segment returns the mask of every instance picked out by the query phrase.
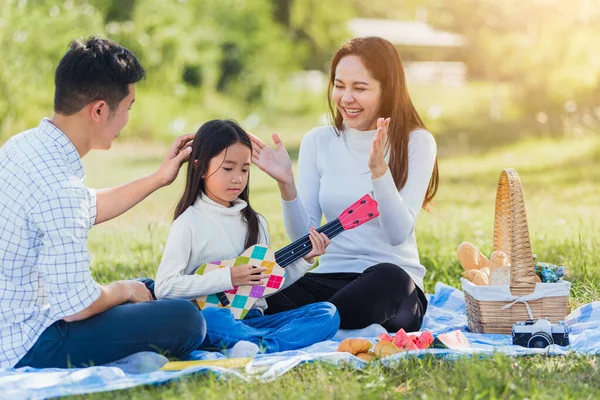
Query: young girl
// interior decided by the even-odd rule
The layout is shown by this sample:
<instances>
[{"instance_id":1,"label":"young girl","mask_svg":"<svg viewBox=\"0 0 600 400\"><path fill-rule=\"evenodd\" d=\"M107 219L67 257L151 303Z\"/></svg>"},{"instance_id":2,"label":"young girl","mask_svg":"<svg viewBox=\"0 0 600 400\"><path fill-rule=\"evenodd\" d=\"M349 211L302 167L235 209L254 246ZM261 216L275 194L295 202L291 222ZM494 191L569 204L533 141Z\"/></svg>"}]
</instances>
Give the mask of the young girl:
<instances>
[{"instance_id":1,"label":"young girl","mask_svg":"<svg viewBox=\"0 0 600 400\"><path fill-rule=\"evenodd\" d=\"M175 216L156 278L155 290L157 298L179 298L192 300L199 297L229 290L236 286L260 284L267 276L262 274L267 268L255 268L245 265L215 270L205 275L194 275L195 270L204 263L235 258L247 248L255 244L269 245L268 227L264 218L255 212L249 203L249 171L252 153L251 142L246 132L233 121L213 120L202 125L194 137L188 168L185 191L175 210ZM264 299L259 299L243 320L235 320L229 308L206 307L202 312L207 324L207 334L201 348L211 350L229 349L239 341L248 341L262 347L265 352L275 352L301 348L332 337L339 327L339 315L331 303L320 302L289 311L267 316L262 315L267 306ZM283 287L289 286L311 268L313 258L324 253L329 241L326 235L318 233L313 227L309 234L313 248L311 252L286 268L286 278Z\"/></svg>"}]
</instances>

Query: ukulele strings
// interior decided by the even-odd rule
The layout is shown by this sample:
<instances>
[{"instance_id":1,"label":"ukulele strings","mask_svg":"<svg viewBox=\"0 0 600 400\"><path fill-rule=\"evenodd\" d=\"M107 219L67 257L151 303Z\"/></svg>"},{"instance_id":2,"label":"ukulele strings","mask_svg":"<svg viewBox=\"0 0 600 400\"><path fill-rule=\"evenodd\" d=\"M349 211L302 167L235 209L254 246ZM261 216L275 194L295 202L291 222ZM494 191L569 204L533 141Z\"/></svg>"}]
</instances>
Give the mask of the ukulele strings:
<instances>
[{"instance_id":1,"label":"ukulele strings","mask_svg":"<svg viewBox=\"0 0 600 400\"><path fill-rule=\"evenodd\" d=\"M307 240L310 244L310 240L308 235L307 235L297 241L297 244L291 247L287 246L275 253L276 262L282 267L289 265L294 259L301 257L309 253L312 248L312 245L306 246ZM331 221L323 226L322 232L326 234L330 239L345 230L342 224L342 220L339 217L335 220ZM357 211L364 206L363 204L359 204L354 211ZM344 220L351 218L353 216L348 214L342 219ZM281 258L280 261L277 256L279 254Z\"/></svg>"},{"instance_id":2,"label":"ukulele strings","mask_svg":"<svg viewBox=\"0 0 600 400\"><path fill-rule=\"evenodd\" d=\"M309 253L312 248L312 244L310 242L309 235L307 235L297 241L295 245L289 245L275 253L276 263L283 267L288 265L295 259L303 256ZM339 219L330 222L324 226L321 232L326 234L331 239L344 230L343 226L340 224Z\"/></svg>"}]
</instances>

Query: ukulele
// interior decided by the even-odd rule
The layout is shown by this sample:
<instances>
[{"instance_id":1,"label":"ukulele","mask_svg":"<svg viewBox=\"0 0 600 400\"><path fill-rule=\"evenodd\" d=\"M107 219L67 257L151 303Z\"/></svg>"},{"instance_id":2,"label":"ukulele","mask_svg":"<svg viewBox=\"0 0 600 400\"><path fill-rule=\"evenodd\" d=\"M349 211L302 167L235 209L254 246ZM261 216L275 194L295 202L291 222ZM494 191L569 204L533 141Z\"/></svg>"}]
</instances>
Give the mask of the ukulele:
<instances>
[{"instance_id":1,"label":"ukulele","mask_svg":"<svg viewBox=\"0 0 600 400\"><path fill-rule=\"evenodd\" d=\"M197 268L194 274L205 275L217 269L243 265L250 265L254 267L264 267L268 269L262 274L269 276L262 284L254 286L239 286L227 291L200 297L195 300L199 308L213 307L230 308L236 319L243 319L258 299L276 292L281 288L285 280L285 267L309 253L313 249L308 234L275 252L266 246L258 244L252 246L246 250L237 258L223 261L215 261L204 264ZM331 239L346 230L352 229L378 216L377 202L367 194L342 212L337 219L330 221L316 230L324 233Z\"/></svg>"}]
</instances>

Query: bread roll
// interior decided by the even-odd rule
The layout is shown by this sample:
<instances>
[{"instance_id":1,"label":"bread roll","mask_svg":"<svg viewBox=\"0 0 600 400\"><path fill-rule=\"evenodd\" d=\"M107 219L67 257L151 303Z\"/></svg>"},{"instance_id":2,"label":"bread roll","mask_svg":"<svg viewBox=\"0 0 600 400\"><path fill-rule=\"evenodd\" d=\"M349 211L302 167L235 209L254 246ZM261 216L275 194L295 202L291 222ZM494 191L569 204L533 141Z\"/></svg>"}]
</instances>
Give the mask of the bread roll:
<instances>
[{"instance_id":1,"label":"bread roll","mask_svg":"<svg viewBox=\"0 0 600 400\"><path fill-rule=\"evenodd\" d=\"M496 268L510 266L510 260L508 256L502 251L500 250L496 250L491 254L489 267L492 272Z\"/></svg>"},{"instance_id":2,"label":"bread roll","mask_svg":"<svg viewBox=\"0 0 600 400\"><path fill-rule=\"evenodd\" d=\"M472 244L468 242L464 242L459 245L457 252L458 258L462 267L467 271L473 269L480 269L485 267L489 267L490 261L481 253L477 247Z\"/></svg>"},{"instance_id":3,"label":"bread roll","mask_svg":"<svg viewBox=\"0 0 600 400\"><path fill-rule=\"evenodd\" d=\"M498 267L491 271L489 283L490 286L495 286L510 285L510 266L504 266L502 267Z\"/></svg>"},{"instance_id":4,"label":"bread roll","mask_svg":"<svg viewBox=\"0 0 600 400\"><path fill-rule=\"evenodd\" d=\"M370 341L366 339L357 339L349 338L343 340L338 347L337 352L347 352L356 355L360 353L366 353L371 349L372 345Z\"/></svg>"},{"instance_id":5,"label":"bread roll","mask_svg":"<svg viewBox=\"0 0 600 400\"><path fill-rule=\"evenodd\" d=\"M475 269L463 272L463 277L464 277L472 282L477 285L489 285L490 276L488 267L481 270Z\"/></svg>"},{"instance_id":6,"label":"bread roll","mask_svg":"<svg viewBox=\"0 0 600 400\"><path fill-rule=\"evenodd\" d=\"M473 279L473 283L477 285L487 286L490 284L490 280L489 275L486 274L481 271L478 271L478 272Z\"/></svg>"},{"instance_id":7,"label":"bread roll","mask_svg":"<svg viewBox=\"0 0 600 400\"><path fill-rule=\"evenodd\" d=\"M364 361L369 362L373 361L375 359L375 355L374 354L369 352L364 352L366 353L360 353L356 355L359 358Z\"/></svg>"},{"instance_id":8,"label":"bread roll","mask_svg":"<svg viewBox=\"0 0 600 400\"><path fill-rule=\"evenodd\" d=\"M495 286L510 285L510 261L508 256L502 251L497 250L492 253L490 260L490 273L489 286Z\"/></svg>"},{"instance_id":9,"label":"bread roll","mask_svg":"<svg viewBox=\"0 0 600 400\"><path fill-rule=\"evenodd\" d=\"M387 356L401 352L402 350L395 346L394 343L382 341L379 341L375 346L374 351L373 351L375 356L380 357L387 357Z\"/></svg>"}]
</instances>

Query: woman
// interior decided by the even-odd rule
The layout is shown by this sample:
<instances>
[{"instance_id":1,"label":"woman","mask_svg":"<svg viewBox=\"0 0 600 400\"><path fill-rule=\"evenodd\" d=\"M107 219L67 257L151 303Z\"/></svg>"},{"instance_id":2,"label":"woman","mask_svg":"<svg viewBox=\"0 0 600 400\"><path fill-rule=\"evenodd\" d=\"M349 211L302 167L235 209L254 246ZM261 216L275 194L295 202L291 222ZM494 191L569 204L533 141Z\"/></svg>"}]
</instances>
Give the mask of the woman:
<instances>
[{"instance_id":1,"label":"woman","mask_svg":"<svg viewBox=\"0 0 600 400\"><path fill-rule=\"evenodd\" d=\"M390 332L402 328L408 331L419 331L427 305L423 289L424 267L420 264L414 230L420 209L430 203L437 191L438 177L435 140L427 130L412 103L407 90L402 63L396 48L381 37L353 38L339 49L332 60L328 96L333 126L318 127L310 131L302 140L298 164L298 185L296 189L289 156L277 135L273 135L276 151L266 145L259 139L253 136L253 162L277 181L281 192L285 227L290 239L294 240L306 234L312 226L319 226L323 214L328 221L336 218L342 210L366 193L372 193L379 204L380 216L356 229L343 233L332 242L316 268L285 290L268 298L268 313L275 313L321 301L331 302L338 308L342 329L360 329L374 323L380 324Z\"/></svg>"}]
</instances>

